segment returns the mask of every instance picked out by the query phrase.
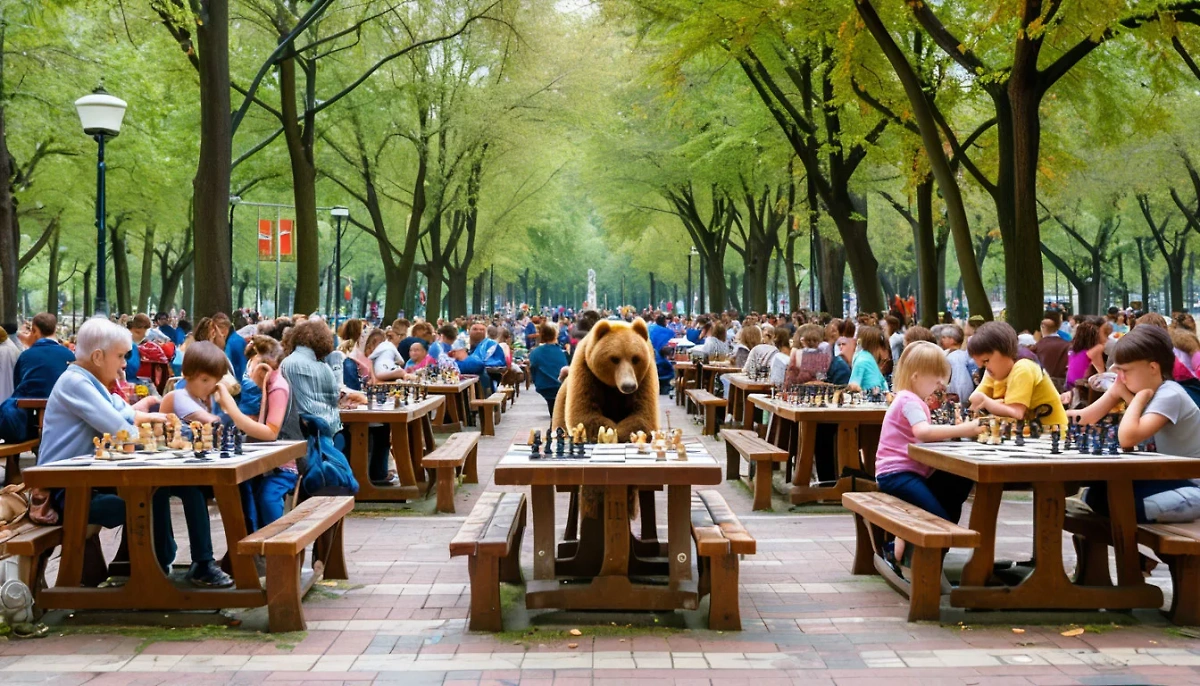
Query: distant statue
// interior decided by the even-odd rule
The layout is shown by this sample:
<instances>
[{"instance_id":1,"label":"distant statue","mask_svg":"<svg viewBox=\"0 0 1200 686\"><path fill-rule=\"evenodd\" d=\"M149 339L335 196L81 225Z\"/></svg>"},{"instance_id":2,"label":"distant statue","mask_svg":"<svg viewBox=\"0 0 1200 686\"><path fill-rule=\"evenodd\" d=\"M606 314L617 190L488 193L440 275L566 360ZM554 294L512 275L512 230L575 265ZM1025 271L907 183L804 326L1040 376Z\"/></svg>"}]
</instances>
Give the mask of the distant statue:
<instances>
[{"instance_id":1,"label":"distant statue","mask_svg":"<svg viewBox=\"0 0 1200 686\"><path fill-rule=\"evenodd\" d=\"M589 307L595 308L597 303L596 292L596 273L594 269L589 269L587 273L588 277L587 294L587 300Z\"/></svg>"}]
</instances>

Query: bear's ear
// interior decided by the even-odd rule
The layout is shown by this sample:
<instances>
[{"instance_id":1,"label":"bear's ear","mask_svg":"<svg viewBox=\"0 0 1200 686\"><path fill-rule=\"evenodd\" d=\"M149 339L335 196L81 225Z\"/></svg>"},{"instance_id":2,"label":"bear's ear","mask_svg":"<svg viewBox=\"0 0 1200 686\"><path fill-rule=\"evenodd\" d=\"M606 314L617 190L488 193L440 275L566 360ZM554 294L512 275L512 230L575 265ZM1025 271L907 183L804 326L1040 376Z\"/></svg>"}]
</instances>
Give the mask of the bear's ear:
<instances>
[{"instance_id":1,"label":"bear's ear","mask_svg":"<svg viewBox=\"0 0 1200 686\"><path fill-rule=\"evenodd\" d=\"M607 320L599 320L591 329L590 333L592 340L597 341L611 331L611 323Z\"/></svg>"},{"instance_id":2,"label":"bear's ear","mask_svg":"<svg viewBox=\"0 0 1200 686\"><path fill-rule=\"evenodd\" d=\"M633 320L632 327L633 331L643 338L647 340L649 339L648 329L645 322L642 318L638 317Z\"/></svg>"}]
</instances>

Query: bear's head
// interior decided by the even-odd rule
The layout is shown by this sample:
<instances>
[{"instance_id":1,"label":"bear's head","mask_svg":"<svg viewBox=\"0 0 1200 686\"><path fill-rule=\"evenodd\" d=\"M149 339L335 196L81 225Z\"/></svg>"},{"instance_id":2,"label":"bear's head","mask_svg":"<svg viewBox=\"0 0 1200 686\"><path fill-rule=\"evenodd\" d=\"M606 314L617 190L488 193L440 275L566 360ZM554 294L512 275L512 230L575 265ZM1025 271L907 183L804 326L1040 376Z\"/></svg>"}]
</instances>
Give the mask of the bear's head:
<instances>
[{"instance_id":1,"label":"bear's head","mask_svg":"<svg viewBox=\"0 0 1200 686\"><path fill-rule=\"evenodd\" d=\"M647 324L640 318L636 318L631 324L617 321L603 320L596 323L588 334L588 342L585 357L588 368L602 383L615 388L625 395L636 393L639 387L655 369L653 351L650 345Z\"/></svg>"}]
</instances>

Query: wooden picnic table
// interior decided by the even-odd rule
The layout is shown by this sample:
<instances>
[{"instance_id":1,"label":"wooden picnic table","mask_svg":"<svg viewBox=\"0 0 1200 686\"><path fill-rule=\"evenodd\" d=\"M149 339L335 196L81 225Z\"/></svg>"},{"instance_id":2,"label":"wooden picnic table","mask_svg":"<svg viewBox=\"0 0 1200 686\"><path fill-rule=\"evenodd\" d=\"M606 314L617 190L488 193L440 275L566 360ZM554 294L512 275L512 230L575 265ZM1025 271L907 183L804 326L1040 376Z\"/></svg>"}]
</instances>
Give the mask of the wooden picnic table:
<instances>
[{"instance_id":1,"label":"wooden picnic table","mask_svg":"<svg viewBox=\"0 0 1200 686\"><path fill-rule=\"evenodd\" d=\"M469 401L475 397L475 387L480 381L476 375L463 375L457 383L419 384L407 381L386 382L378 385L411 386L424 388L429 395L445 396L446 401L442 412L437 413L437 417L433 421L433 430L441 432L455 432L471 424L469 405Z\"/></svg>"},{"instance_id":2,"label":"wooden picnic table","mask_svg":"<svg viewBox=\"0 0 1200 686\"><path fill-rule=\"evenodd\" d=\"M237 543L248 535L239 484L306 455L305 441L280 441L269 443L246 443L243 454L222 458L213 450L209 461L199 462L189 453L170 451L122 461L96 461L89 455L25 469L25 483L32 488L65 488L62 555L55 587L41 591L38 603L47 609L174 610L205 610L266 606L268 597L259 580L252 555L237 554ZM211 486L221 515L234 587L227 589L201 589L185 585L177 587L158 566L153 544L154 525L151 502L155 489L172 486ZM129 548L130 578L124 586L104 588L81 587L92 488L112 488L125 502L126 521L124 531Z\"/></svg>"},{"instance_id":3,"label":"wooden picnic table","mask_svg":"<svg viewBox=\"0 0 1200 686\"><path fill-rule=\"evenodd\" d=\"M735 366L730 362L724 362L710 363L706 362L701 365L700 372L700 382L698 387L714 394L716 379L726 373L740 371L740 368Z\"/></svg>"},{"instance_id":4,"label":"wooden picnic table","mask_svg":"<svg viewBox=\"0 0 1200 686\"><path fill-rule=\"evenodd\" d=\"M29 440L15 443L0 442L0 458L5 464L5 472L3 486L21 483L21 477L20 456L26 452L34 451L39 447L41 429L44 418L44 414L47 403L47 399L21 398L16 401L17 407L34 413L37 420L37 435Z\"/></svg>"},{"instance_id":5,"label":"wooden picnic table","mask_svg":"<svg viewBox=\"0 0 1200 686\"><path fill-rule=\"evenodd\" d=\"M357 501L402 501L415 500L421 496L421 484L426 483L426 475L421 466L421 458L435 447L432 419L433 412L447 403L447 396L432 394L424 400L408 405L396 406L392 401L376 406L366 405L340 410L341 421L349 428L350 441L348 459L359 485L359 491L356 495ZM371 423L389 424L391 432L391 453L400 484L393 486L377 486L369 479L368 428Z\"/></svg>"},{"instance_id":6,"label":"wooden picnic table","mask_svg":"<svg viewBox=\"0 0 1200 686\"><path fill-rule=\"evenodd\" d=\"M778 447L788 451L791 457L786 476L792 483L790 499L794 505L823 501L839 501L844 492L875 490L873 481L875 457L881 428L886 408L877 406L815 407L798 406L762 394L749 394L749 400L755 406L772 415L767 432L767 440ZM820 424L836 424L836 480L830 485L813 485L817 429ZM870 478L860 478L845 473L847 469Z\"/></svg>"},{"instance_id":7,"label":"wooden picnic table","mask_svg":"<svg viewBox=\"0 0 1200 686\"><path fill-rule=\"evenodd\" d=\"M526 587L527 607L600 610L652 610L695 609L698 602L698 584L692 573L691 486L720 484L723 477L721 466L696 442L684 462L675 459L673 454L665 461L631 458L619 463L600 459L531 459L528 445L515 444L496 466L494 477L496 485L531 487L534 545L534 579ZM667 494L667 539L665 552L656 540L653 558L642 557L629 525L629 487L665 487ZM585 505L580 507L578 539L555 545L555 497L556 487L600 486L604 491L602 512ZM624 454L637 451L625 443L598 447Z\"/></svg>"},{"instance_id":8,"label":"wooden picnic table","mask_svg":"<svg viewBox=\"0 0 1200 686\"><path fill-rule=\"evenodd\" d=\"M686 400L685 391L688 386L688 380L694 379L696 370L694 362L688 361L681 361L674 361L675 381L675 404L678 406L686 406Z\"/></svg>"},{"instance_id":9,"label":"wooden picnic table","mask_svg":"<svg viewBox=\"0 0 1200 686\"><path fill-rule=\"evenodd\" d=\"M736 425L739 421L743 430L754 430L755 425L754 418L756 409L749 399L750 394L758 393L764 394L770 391L772 386L769 380L752 380L747 373L740 372L732 374L725 374L723 378L728 379L730 383L729 406Z\"/></svg>"},{"instance_id":10,"label":"wooden picnic table","mask_svg":"<svg viewBox=\"0 0 1200 686\"><path fill-rule=\"evenodd\" d=\"M1148 583L1141 572L1136 541L1137 528L1132 480L1200 478L1200 460L1145 452L1095 456L1065 450L1059 455L1051 455L1042 441L1030 441L1028 446L988 446L967 442L910 445L908 455L918 462L974 481L976 485L969 526L981 535L981 542L964 568L960 585L950 595L952 606L975 609L1121 609L1162 607L1162 590ZM1107 482L1109 516L1118 577L1117 586L1083 586L1071 582L1064 570L1062 538L1068 482ZM993 571L999 507L1005 488L1027 490L1033 486L1033 555L1035 562L1033 572L1016 586L988 585Z\"/></svg>"}]
</instances>

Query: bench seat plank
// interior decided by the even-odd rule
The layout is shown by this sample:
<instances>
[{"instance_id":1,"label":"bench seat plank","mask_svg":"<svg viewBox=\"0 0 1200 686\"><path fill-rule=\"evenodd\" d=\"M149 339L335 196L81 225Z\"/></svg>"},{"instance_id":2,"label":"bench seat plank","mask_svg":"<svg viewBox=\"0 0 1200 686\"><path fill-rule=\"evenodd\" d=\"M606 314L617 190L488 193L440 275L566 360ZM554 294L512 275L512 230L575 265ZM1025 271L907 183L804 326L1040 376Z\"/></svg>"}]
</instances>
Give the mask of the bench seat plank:
<instances>
[{"instance_id":1,"label":"bench seat plank","mask_svg":"<svg viewBox=\"0 0 1200 686\"><path fill-rule=\"evenodd\" d=\"M244 554L280 555L296 554L330 528L330 524L338 522L354 508L354 498L349 496L310 498L276 521L242 539L238 544L238 552Z\"/></svg>"},{"instance_id":2,"label":"bench seat plank","mask_svg":"<svg viewBox=\"0 0 1200 686\"><path fill-rule=\"evenodd\" d=\"M503 629L499 589L499 582L521 583L519 555L526 520L525 495L521 493L492 491L483 493L450 544L451 557L467 555L470 580L470 608L468 618L468 629L472 631L499 631Z\"/></svg>"},{"instance_id":3,"label":"bench seat plank","mask_svg":"<svg viewBox=\"0 0 1200 686\"><path fill-rule=\"evenodd\" d=\"M919 547L938 548L975 548L979 546L981 538L979 533L952 523L891 495L879 492L856 492L843 494L843 505L868 521Z\"/></svg>"},{"instance_id":4,"label":"bench seat plank","mask_svg":"<svg viewBox=\"0 0 1200 686\"><path fill-rule=\"evenodd\" d=\"M708 625L710 630L742 630L738 600L739 555L755 553L755 541L742 526L719 492L711 489L692 493L691 506L691 532L697 548L698 565L700 572L699 593L710 595Z\"/></svg>"}]
</instances>

